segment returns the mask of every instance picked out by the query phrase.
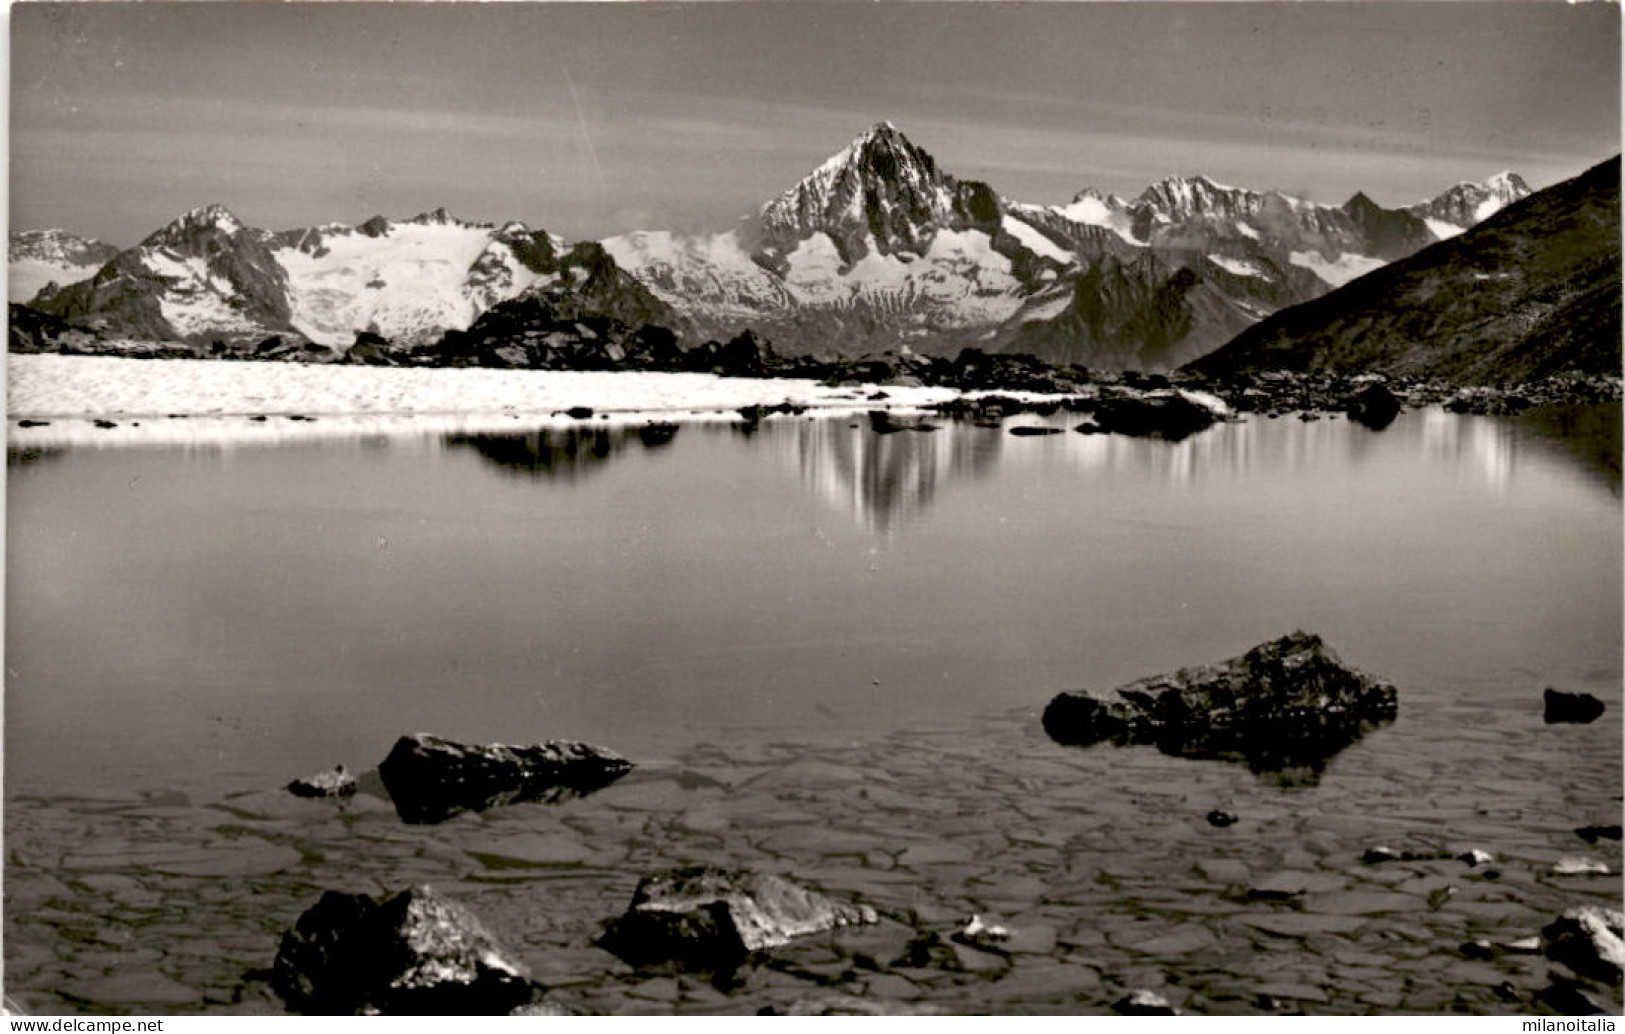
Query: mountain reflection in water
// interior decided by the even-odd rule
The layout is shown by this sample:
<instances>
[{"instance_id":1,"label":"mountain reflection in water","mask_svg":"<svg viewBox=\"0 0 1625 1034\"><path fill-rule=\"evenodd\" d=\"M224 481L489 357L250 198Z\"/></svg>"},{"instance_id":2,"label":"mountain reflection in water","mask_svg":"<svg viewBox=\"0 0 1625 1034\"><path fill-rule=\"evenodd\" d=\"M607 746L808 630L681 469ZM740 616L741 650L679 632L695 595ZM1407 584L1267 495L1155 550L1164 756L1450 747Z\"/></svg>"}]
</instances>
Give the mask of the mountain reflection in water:
<instances>
[{"instance_id":1,"label":"mountain reflection in water","mask_svg":"<svg viewBox=\"0 0 1625 1034\"><path fill-rule=\"evenodd\" d=\"M796 464L804 484L824 499L877 532L890 533L922 514L931 505L943 483L957 477L978 477L990 471L1000 455L1005 437L983 430L947 425L934 432L911 431L883 434L872 432L865 422L855 429L844 420L800 422L791 434L779 434L773 442L784 464Z\"/></svg>"},{"instance_id":2,"label":"mountain reflection in water","mask_svg":"<svg viewBox=\"0 0 1625 1034\"><path fill-rule=\"evenodd\" d=\"M649 448L656 448L671 443L679 428L672 424L652 424L640 427L576 428L519 433L452 434L444 437L445 446L453 449L470 448L487 461L509 472L533 477L572 480L591 471L635 442Z\"/></svg>"},{"instance_id":3,"label":"mountain reflection in water","mask_svg":"<svg viewBox=\"0 0 1625 1034\"><path fill-rule=\"evenodd\" d=\"M1340 418L1271 420L1257 415L1175 442L1110 435L1064 435L1016 439L1007 430L944 420L931 432L874 433L862 419L828 418L700 425L706 439L721 434L747 449L763 444L783 468L792 469L813 493L871 531L891 535L921 517L956 478L981 479L1001 465L1042 464L1073 475L1133 470L1176 487L1239 478L1262 469L1289 471L1359 468L1396 449L1447 462L1456 475L1506 491L1524 458L1558 461L1617 498L1621 495L1621 409L1613 405L1546 408L1516 417L1465 417L1434 409L1409 412L1384 431L1374 431ZM473 450L484 460L510 473L571 482L637 446L654 451L674 441L680 425L654 424L642 426L584 427L516 433L446 435L447 448ZM1065 415L1046 421L1052 426L1069 427ZM13 453L13 464L33 459Z\"/></svg>"}]
</instances>

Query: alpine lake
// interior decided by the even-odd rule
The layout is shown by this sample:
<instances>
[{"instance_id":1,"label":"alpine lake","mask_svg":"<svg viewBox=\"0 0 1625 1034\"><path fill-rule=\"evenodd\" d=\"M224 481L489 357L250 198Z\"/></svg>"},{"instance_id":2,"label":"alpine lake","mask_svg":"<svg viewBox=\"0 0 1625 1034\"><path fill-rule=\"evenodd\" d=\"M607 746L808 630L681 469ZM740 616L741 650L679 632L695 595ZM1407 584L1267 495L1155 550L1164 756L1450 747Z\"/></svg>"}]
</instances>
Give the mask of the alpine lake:
<instances>
[{"instance_id":1,"label":"alpine lake","mask_svg":"<svg viewBox=\"0 0 1625 1034\"><path fill-rule=\"evenodd\" d=\"M1620 842L1579 838L1576 828L1620 822L1622 535L1619 408L1598 406L1490 418L1411 410L1380 433L1341 419L1244 419L1176 442L1071 433L1027 437L941 418L936 431L876 434L860 416L692 417L661 441L609 421L488 433L326 434L283 443L70 444L8 451L4 849L4 989L29 1013L281 1013L265 979L283 933L326 889L379 893L425 882L470 908L561 1002L591 1014L756 1013L818 998L957 1013L1102 1013L1130 990L1153 990L1190 1014L1535 1012L1551 963L1509 947L1576 905L1620 906ZM1265 771L1134 747L1057 745L1038 722L1052 695L1230 658L1298 628L1321 635L1343 660L1398 687L1399 716L1311 770ZM879 910L882 922L799 939L722 979L632 967L594 943L646 874L695 863L762 870ZM370 778L344 801L296 799L283 784L340 762L363 774L415 731L478 743L581 739L627 755L637 768L604 790L556 804L519 804L408 826ZM1545 724L1543 687L1598 695L1610 710L1594 724ZM973 915L1011 931L995 951L953 940ZM1372 845L1445 857L1367 863ZM1556 871L1578 857L1608 873ZM1477 849L1494 860L1474 865L1448 856Z\"/></svg>"}]
</instances>

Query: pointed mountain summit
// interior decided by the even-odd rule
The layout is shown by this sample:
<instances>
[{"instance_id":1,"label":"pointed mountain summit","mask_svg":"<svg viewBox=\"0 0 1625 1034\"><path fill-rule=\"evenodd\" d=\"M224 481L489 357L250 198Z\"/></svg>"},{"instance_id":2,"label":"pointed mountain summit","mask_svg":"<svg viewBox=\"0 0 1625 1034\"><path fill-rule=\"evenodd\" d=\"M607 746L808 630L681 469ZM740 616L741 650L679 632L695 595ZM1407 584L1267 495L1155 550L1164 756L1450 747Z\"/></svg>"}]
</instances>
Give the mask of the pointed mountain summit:
<instances>
[{"instance_id":1,"label":"pointed mountain summit","mask_svg":"<svg viewBox=\"0 0 1625 1034\"><path fill-rule=\"evenodd\" d=\"M885 255L907 252L923 255L938 229L993 228L999 220L998 200L985 184L959 181L940 170L933 156L912 143L890 122L879 122L791 188L764 206L755 217L763 238L761 250L768 257L783 253L816 232L829 235L844 262L854 262L873 250Z\"/></svg>"},{"instance_id":2,"label":"pointed mountain summit","mask_svg":"<svg viewBox=\"0 0 1625 1034\"><path fill-rule=\"evenodd\" d=\"M1461 182L1433 198L1410 206L1405 210L1425 220L1436 236L1442 239L1452 236L1490 217L1501 209L1530 195L1532 191L1526 181L1515 172L1504 171L1479 182Z\"/></svg>"},{"instance_id":3,"label":"pointed mountain summit","mask_svg":"<svg viewBox=\"0 0 1625 1034\"><path fill-rule=\"evenodd\" d=\"M244 227L241 221L224 205L213 203L186 212L150 235L142 241L142 246L167 247L184 250L195 246L196 242L212 234L221 234L229 237L242 231Z\"/></svg>"}]
</instances>

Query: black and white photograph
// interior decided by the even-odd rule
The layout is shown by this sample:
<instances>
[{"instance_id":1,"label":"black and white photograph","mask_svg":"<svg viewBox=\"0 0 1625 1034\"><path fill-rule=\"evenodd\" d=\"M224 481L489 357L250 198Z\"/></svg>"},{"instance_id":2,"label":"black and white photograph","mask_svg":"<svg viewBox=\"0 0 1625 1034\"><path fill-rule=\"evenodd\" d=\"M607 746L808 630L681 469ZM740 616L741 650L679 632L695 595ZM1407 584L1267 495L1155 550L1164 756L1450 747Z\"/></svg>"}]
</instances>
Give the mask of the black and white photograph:
<instances>
[{"instance_id":1,"label":"black and white photograph","mask_svg":"<svg viewBox=\"0 0 1625 1034\"><path fill-rule=\"evenodd\" d=\"M3 754L3 1012L23 1017L155 1017L314 1016L885 1017L1500 1017L1527 1030L1610 1030L1622 1010L1625 532L1621 490L1621 7L1607 2L49 2L10 5Z\"/></svg>"}]
</instances>

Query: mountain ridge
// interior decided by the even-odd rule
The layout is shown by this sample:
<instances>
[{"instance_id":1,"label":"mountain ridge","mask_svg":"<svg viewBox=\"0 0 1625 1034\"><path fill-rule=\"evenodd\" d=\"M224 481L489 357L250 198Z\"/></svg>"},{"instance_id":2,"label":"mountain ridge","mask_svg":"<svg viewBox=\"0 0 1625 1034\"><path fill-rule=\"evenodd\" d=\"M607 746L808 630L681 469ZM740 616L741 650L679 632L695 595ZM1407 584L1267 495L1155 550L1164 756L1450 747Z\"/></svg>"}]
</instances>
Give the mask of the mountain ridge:
<instances>
[{"instance_id":1,"label":"mountain ridge","mask_svg":"<svg viewBox=\"0 0 1625 1034\"><path fill-rule=\"evenodd\" d=\"M1577 176L1500 208L1473 228L1378 270L1314 301L1284 310L1250 328L1222 348L1188 365L1188 369L1212 377L1270 370L1340 374L1374 371L1412 377L1438 377L1461 383L1515 383L1570 373L1617 375L1620 367L1620 157L1616 156Z\"/></svg>"},{"instance_id":2,"label":"mountain ridge","mask_svg":"<svg viewBox=\"0 0 1625 1034\"><path fill-rule=\"evenodd\" d=\"M876 124L728 230L704 235L638 230L593 243L595 254L521 222L474 224L437 209L403 220L384 217L276 231L248 228L222 205L206 205L184 214L86 275L28 300L43 310L110 334L192 341L282 333L341 349L362 332L416 347L473 326L483 313L529 292L597 278L597 299L616 315L662 323L693 343L752 331L789 355L858 355L906 347L943 356L971 347L1107 368L1167 369L1211 351L1259 320L1459 231L1451 222L1528 189L1515 174L1459 185L1407 209L1387 209L1358 192L1340 207L1222 184L1205 175L1164 177L1130 200L1084 187L1064 206L1012 201L981 181L956 178L888 121Z\"/></svg>"}]
</instances>

